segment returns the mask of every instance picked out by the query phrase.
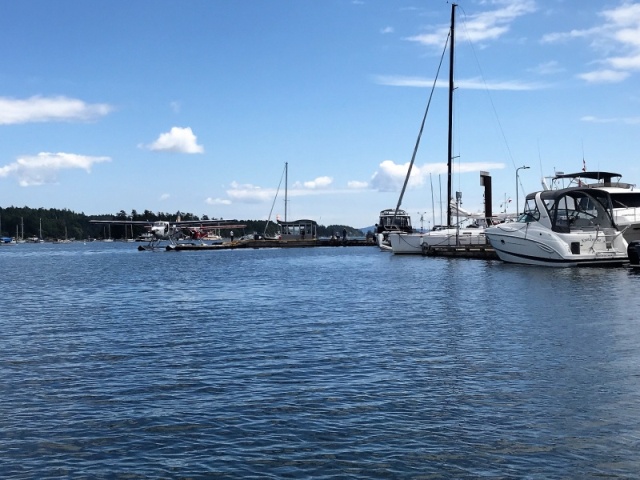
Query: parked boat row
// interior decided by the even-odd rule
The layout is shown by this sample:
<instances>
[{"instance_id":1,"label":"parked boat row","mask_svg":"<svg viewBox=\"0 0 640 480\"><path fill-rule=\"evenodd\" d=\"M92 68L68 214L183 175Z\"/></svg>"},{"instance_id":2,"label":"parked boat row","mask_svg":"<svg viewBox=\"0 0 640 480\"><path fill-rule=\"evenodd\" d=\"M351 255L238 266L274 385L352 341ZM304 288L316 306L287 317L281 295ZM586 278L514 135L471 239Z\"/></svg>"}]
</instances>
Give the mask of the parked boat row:
<instances>
[{"instance_id":1,"label":"parked boat row","mask_svg":"<svg viewBox=\"0 0 640 480\"><path fill-rule=\"evenodd\" d=\"M503 262L564 267L581 266L611 266L629 263L628 246L640 240L640 192L635 191L635 185L622 183L619 174L608 172L581 172L574 174L558 174L553 178L551 188L544 183L542 190L527 195L523 213L516 218L497 218L491 211L491 182L489 172L481 172L481 184L485 186L485 213L479 216L463 215L463 223L459 221L461 193L457 192L454 203L451 181L453 152L452 147L452 111L454 87L453 62L455 13L456 3L452 5L449 39L449 102L447 210L446 225L424 233L402 230L397 224L378 232L380 238L387 239L393 254L429 254L436 250L478 246L491 247ZM396 220L409 177L420 139L419 134L394 216ZM455 223L451 212L458 208Z\"/></svg>"},{"instance_id":2,"label":"parked boat row","mask_svg":"<svg viewBox=\"0 0 640 480\"><path fill-rule=\"evenodd\" d=\"M620 182L621 174L594 171L571 174L559 174L553 177L551 187L527 195L523 213L514 221L506 221L493 218L482 224L475 219L476 225L472 227L437 228L427 233L389 233L389 240L394 254L428 254L431 248L445 246L488 245L493 248L500 260L510 263L564 267L585 266L614 266L630 263L640 264L629 252L640 252L640 193L633 184ZM565 187L558 181L570 179L569 186Z\"/></svg>"}]
</instances>

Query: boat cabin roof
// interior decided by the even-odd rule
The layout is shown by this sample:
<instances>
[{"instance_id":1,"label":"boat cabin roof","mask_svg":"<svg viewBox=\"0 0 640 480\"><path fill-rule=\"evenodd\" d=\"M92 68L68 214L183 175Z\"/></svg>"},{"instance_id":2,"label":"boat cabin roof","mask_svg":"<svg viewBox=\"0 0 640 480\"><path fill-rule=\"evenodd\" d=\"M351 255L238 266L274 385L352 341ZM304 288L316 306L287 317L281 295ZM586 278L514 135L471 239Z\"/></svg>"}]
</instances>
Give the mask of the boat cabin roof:
<instances>
[{"instance_id":1,"label":"boat cabin roof","mask_svg":"<svg viewBox=\"0 0 640 480\"><path fill-rule=\"evenodd\" d=\"M397 211L397 215L396 213L396 209L394 208L392 209L386 209L381 211L380 213L380 217L387 216L408 216L408 215L405 210L399 209Z\"/></svg>"},{"instance_id":2,"label":"boat cabin roof","mask_svg":"<svg viewBox=\"0 0 640 480\"><path fill-rule=\"evenodd\" d=\"M601 181L605 183L611 183L613 177L618 179L622 177L622 175L618 173L611 172L597 171L581 171L581 172L565 174L566 173L560 173L554 176L554 179L580 178Z\"/></svg>"},{"instance_id":3,"label":"boat cabin roof","mask_svg":"<svg viewBox=\"0 0 640 480\"><path fill-rule=\"evenodd\" d=\"M278 224L282 226L287 226L291 227L298 226L317 226L317 222L313 220L307 219L298 219L300 220L290 221L286 222L278 220Z\"/></svg>"},{"instance_id":4,"label":"boat cabin roof","mask_svg":"<svg viewBox=\"0 0 640 480\"><path fill-rule=\"evenodd\" d=\"M554 200L573 193L583 193L593 197L598 197L603 198L610 197L609 193L603 190L598 190L586 187L571 187L557 190L545 190L541 192L541 200ZM535 198L538 192L534 192L527 195L526 200Z\"/></svg>"}]
</instances>

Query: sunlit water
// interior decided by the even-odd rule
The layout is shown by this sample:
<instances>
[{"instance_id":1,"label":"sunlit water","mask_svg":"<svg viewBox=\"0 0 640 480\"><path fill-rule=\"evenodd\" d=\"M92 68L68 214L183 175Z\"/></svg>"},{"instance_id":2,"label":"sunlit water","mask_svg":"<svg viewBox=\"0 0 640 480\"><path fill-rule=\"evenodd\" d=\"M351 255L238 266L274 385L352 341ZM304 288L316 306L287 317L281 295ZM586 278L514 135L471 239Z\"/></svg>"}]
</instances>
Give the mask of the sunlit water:
<instances>
[{"instance_id":1,"label":"sunlit water","mask_svg":"<svg viewBox=\"0 0 640 480\"><path fill-rule=\"evenodd\" d=\"M512 266L493 261L400 257L366 247L195 252L137 252L135 244L76 243L69 245L22 245L0 248L0 478L638 478L640 461L640 276L626 269L552 269Z\"/></svg>"}]
</instances>

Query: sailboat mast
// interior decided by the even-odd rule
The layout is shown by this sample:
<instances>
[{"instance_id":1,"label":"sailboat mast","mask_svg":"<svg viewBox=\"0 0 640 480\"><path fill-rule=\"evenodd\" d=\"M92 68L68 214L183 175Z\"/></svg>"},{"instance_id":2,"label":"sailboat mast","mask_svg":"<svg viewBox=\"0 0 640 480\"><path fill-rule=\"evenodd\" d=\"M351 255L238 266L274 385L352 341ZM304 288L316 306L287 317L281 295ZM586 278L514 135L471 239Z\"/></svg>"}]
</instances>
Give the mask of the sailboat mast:
<instances>
[{"instance_id":1,"label":"sailboat mast","mask_svg":"<svg viewBox=\"0 0 640 480\"><path fill-rule=\"evenodd\" d=\"M285 189L284 210L284 221L286 224L287 220L287 207L288 199L287 195L288 195L287 189L288 183L288 162L285 162Z\"/></svg>"},{"instance_id":2,"label":"sailboat mast","mask_svg":"<svg viewBox=\"0 0 640 480\"><path fill-rule=\"evenodd\" d=\"M447 226L451 228L451 223L452 213L451 209L452 191L452 163L453 153L452 149L453 141L453 102L454 80L454 53L455 39L454 35L455 17L455 9L458 5L453 2L451 13L450 40L451 39L450 49L449 82L449 106L448 129L448 160L447 203Z\"/></svg>"}]
</instances>

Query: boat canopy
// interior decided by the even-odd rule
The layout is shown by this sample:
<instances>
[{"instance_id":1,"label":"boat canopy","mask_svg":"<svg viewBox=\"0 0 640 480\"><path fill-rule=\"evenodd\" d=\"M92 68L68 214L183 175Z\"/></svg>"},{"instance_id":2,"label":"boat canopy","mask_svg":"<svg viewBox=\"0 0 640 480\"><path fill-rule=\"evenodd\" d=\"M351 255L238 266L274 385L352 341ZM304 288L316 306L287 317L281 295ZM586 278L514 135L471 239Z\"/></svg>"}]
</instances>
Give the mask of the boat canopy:
<instances>
[{"instance_id":1,"label":"boat canopy","mask_svg":"<svg viewBox=\"0 0 640 480\"><path fill-rule=\"evenodd\" d=\"M552 230L562 233L568 233L575 229L599 229L616 227L613 221L611 197L607 191L583 187L538 192L549 215ZM531 213L529 205L533 203L528 201L534 199L537 194L527 194L527 210Z\"/></svg>"},{"instance_id":2,"label":"boat canopy","mask_svg":"<svg viewBox=\"0 0 640 480\"><path fill-rule=\"evenodd\" d=\"M599 171L583 171L575 173L558 173L551 179L555 188L584 187L595 188L610 187L614 187L632 190L635 188L635 184L621 182L622 175L618 173ZM566 179L570 180L569 185L558 187L555 186L561 181ZM590 180L596 183L585 183L584 180Z\"/></svg>"},{"instance_id":3,"label":"boat canopy","mask_svg":"<svg viewBox=\"0 0 640 480\"><path fill-rule=\"evenodd\" d=\"M600 181L606 184L611 183L613 178L621 179L622 175L621 174L612 172L594 171L581 171L581 172L565 174L566 173L560 173L554 176L554 179L570 179L579 178Z\"/></svg>"}]
</instances>

